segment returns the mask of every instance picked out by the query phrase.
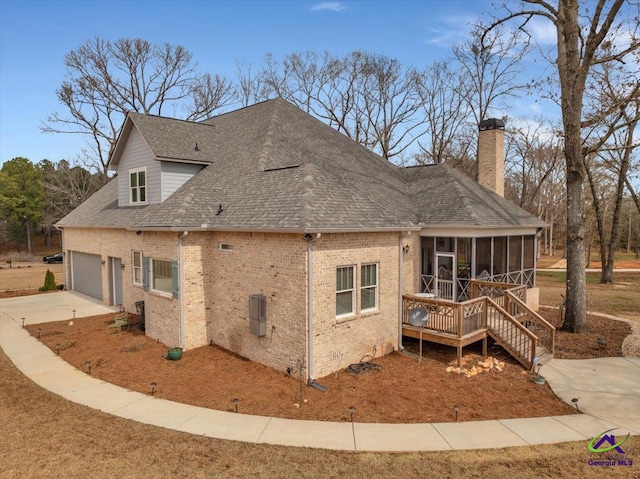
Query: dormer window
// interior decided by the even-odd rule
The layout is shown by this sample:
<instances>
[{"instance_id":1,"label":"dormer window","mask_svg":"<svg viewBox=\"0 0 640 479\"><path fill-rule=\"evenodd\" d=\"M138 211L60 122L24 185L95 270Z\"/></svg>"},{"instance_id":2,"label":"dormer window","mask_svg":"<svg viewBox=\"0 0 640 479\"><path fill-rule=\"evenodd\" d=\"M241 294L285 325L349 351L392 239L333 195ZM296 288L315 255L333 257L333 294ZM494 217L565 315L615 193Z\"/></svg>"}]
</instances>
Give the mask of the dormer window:
<instances>
[{"instance_id":1,"label":"dormer window","mask_svg":"<svg viewBox=\"0 0 640 479\"><path fill-rule=\"evenodd\" d=\"M130 198L131 204L146 204L146 167L142 167L144 168L140 168L129 170L130 182Z\"/></svg>"}]
</instances>

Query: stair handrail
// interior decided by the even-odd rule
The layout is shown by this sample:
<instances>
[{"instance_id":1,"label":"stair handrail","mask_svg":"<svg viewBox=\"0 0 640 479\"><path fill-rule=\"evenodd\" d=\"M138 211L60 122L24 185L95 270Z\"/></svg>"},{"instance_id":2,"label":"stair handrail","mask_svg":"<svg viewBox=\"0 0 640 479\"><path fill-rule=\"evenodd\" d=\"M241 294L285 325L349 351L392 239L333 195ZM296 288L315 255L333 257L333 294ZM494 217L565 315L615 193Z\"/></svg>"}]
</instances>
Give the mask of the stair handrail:
<instances>
[{"instance_id":1,"label":"stair handrail","mask_svg":"<svg viewBox=\"0 0 640 479\"><path fill-rule=\"evenodd\" d=\"M519 298L511 293L510 291L506 291L506 295L510 304L514 303L524 315L526 319L519 317L518 319L521 323L523 322L530 321L538 327L542 327L545 334L543 335L536 334L537 337L542 346L546 347L550 354L554 354L555 350L555 334L556 328L536 312L531 309L528 305Z\"/></svg>"},{"instance_id":2,"label":"stair handrail","mask_svg":"<svg viewBox=\"0 0 640 479\"><path fill-rule=\"evenodd\" d=\"M510 315L505 309L487 295L486 299L487 303L500 313L504 319L510 322L515 328L519 330L530 339L531 345L530 358L526 358L515 349L512 344L508 344L511 350L510 353L517 358L520 357L526 362L525 366L533 369L535 360L537 341L537 336L530 331L517 320ZM495 334L500 337L503 341L508 342L498 331L494 329L488 318L488 307L487 310L487 327Z\"/></svg>"}]
</instances>

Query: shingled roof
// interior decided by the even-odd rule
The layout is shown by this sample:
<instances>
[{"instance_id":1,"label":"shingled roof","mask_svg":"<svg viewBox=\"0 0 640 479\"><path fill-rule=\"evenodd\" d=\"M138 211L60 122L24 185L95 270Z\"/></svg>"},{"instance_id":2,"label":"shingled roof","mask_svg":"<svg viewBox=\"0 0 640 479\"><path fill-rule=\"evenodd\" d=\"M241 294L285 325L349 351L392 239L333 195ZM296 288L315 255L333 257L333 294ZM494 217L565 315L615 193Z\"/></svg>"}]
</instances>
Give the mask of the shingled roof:
<instances>
[{"instance_id":1,"label":"shingled roof","mask_svg":"<svg viewBox=\"0 0 640 479\"><path fill-rule=\"evenodd\" d=\"M543 222L444 164L404 169L394 165L284 100L274 99L215 117L204 124L135 113L129 114L110 163L116 169L131 129L137 127L158 160L197 163L206 166L161 204L135 207L117 207L117 177L57 224L64 227L121 227L133 229L197 229L271 231L344 231L401 230L419 228L418 222L433 226L445 225L498 227L511 226L540 227Z\"/></svg>"}]
</instances>

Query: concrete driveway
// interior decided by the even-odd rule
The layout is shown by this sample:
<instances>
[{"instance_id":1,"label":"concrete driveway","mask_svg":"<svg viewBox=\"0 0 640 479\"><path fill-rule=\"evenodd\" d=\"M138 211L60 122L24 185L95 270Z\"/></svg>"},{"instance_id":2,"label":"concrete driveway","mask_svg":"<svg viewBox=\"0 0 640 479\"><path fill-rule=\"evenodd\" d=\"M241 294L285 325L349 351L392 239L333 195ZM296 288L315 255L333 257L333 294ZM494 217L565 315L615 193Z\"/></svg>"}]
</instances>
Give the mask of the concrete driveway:
<instances>
[{"instance_id":1,"label":"concrete driveway","mask_svg":"<svg viewBox=\"0 0 640 479\"><path fill-rule=\"evenodd\" d=\"M118 311L117 307L106 306L100 301L83 294L72 291L63 291L44 294L0 299L0 313L3 317L3 321L8 318L22 326L22 318L25 318L25 324L33 324L71 319L75 316L77 318L105 314Z\"/></svg>"}]
</instances>

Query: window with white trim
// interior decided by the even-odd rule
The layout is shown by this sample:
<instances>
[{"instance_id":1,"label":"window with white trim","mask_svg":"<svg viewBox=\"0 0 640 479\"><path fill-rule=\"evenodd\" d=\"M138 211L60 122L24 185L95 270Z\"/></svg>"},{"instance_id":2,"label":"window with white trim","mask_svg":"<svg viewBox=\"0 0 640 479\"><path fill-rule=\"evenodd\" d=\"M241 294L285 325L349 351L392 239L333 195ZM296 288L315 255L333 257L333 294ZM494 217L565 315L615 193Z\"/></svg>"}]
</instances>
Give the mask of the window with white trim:
<instances>
[{"instance_id":1,"label":"window with white trim","mask_svg":"<svg viewBox=\"0 0 640 479\"><path fill-rule=\"evenodd\" d=\"M172 294L173 288L172 264L171 261L158 260L154 259L151 262L151 288L156 291L168 294Z\"/></svg>"},{"instance_id":2,"label":"window with white trim","mask_svg":"<svg viewBox=\"0 0 640 479\"><path fill-rule=\"evenodd\" d=\"M370 264L361 264L361 276L360 278L361 286L360 290L361 294L361 311L376 310L378 307L378 263L372 263Z\"/></svg>"},{"instance_id":3,"label":"window with white trim","mask_svg":"<svg viewBox=\"0 0 640 479\"><path fill-rule=\"evenodd\" d=\"M143 282L142 267L142 253L139 251L132 251L132 264L133 284L141 286Z\"/></svg>"},{"instance_id":4,"label":"window with white trim","mask_svg":"<svg viewBox=\"0 0 640 479\"><path fill-rule=\"evenodd\" d=\"M355 291L354 287L355 271L355 266L345 266L343 267L338 267L336 271L336 317L342 317L352 315L355 313Z\"/></svg>"},{"instance_id":5,"label":"window with white trim","mask_svg":"<svg viewBox=\"0 0 640 479\"><path fill-rule=\"evenodd\" d=\"M130 180L130 200L132 204L146 204L146 167L142 167L144 168L140 168L129 170Z\"/></svg>"}]
</instances>

